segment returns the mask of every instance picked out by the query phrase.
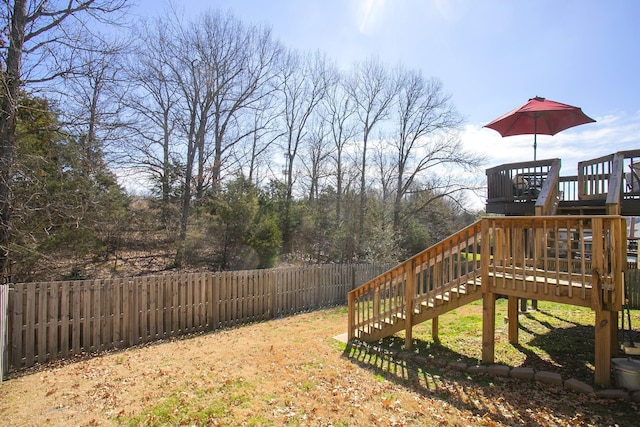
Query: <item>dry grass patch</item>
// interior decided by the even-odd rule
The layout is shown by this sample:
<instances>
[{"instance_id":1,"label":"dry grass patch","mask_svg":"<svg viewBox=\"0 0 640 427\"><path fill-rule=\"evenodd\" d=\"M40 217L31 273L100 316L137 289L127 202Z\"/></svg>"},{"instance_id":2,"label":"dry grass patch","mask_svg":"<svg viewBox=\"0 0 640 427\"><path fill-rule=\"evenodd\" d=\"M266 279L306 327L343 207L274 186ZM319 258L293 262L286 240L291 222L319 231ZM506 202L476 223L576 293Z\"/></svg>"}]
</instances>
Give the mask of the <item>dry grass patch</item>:
<instances>
[{"instance_id":1,"label":"dry grass patch","mask_svg":"<svg viewBox=\"0 0 640 427\"><path fill-rule=\"evenodd\" d=\"M284 425L343 426L529 425L623 425L638 414L638 408L630 402L602 402L591 396L581 395L525 381L476 377L446 368L441 361L449 357L471 361L476 359L477 333L458 329L447 332L447 322L466 316L474 316L472 307L441 318L441 344L429 341L427 326L418 327L415 352L423 352L424 364L395 346L401 338L391 339L374 346L346 347L331 338L346 330L346 308L340 307L129 350L71 363L53 365L5 381L0 388L0 418L5 425L207 425L280 426ZM460 348L446 340L455 336L460 339Z\"/></svg>"}]
</instances>

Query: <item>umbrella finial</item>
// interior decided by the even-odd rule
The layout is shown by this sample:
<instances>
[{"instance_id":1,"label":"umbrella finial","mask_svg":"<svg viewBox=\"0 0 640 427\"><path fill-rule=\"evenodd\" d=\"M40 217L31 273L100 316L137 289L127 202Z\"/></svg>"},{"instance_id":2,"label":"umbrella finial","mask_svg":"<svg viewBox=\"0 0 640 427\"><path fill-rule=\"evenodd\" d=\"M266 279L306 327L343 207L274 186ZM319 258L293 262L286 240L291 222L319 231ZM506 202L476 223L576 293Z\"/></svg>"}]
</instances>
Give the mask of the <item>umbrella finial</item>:
<instances>
[{"instance_id":1,"label":"umbrella finial","mask_svg":"<svg viewBox=\"0 0 640 427\"><path fill-rule=\"evenodd\" d=\"M529 101L535 100L536 101L541 101L541 102L545 100L545 98L544 97L536 96L533 98L529 99Z\"/></svg>"}]
</instances>

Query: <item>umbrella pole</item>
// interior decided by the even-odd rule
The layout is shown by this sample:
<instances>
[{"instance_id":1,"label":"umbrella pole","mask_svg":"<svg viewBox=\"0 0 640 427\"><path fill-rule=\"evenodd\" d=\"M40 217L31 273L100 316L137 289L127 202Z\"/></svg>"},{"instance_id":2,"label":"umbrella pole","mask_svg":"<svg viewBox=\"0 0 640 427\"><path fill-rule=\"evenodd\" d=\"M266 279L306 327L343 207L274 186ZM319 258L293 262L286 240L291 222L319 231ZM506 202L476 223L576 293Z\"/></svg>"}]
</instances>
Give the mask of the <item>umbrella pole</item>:
<instances>
[{"instance_id":1,"label":"umbrella pole","mask_svg":"<svg viewBox=\"0 0 640 427\"><path fill-rule=\"evenodd\" d=\"M536 161L536 157L537 141L537 122L538 114L534 113L534 142L533 146L534 150L534 161Z\"/></svg>"}]
</instances>

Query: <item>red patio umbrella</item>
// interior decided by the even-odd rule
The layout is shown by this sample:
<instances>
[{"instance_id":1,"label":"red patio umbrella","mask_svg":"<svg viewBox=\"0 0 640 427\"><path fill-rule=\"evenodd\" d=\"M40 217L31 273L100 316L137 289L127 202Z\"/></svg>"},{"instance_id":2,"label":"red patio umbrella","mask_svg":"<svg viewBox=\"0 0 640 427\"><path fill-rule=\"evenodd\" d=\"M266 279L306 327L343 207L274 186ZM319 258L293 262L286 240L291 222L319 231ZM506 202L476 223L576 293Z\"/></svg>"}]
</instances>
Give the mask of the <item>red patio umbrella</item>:
<instances>
[{"instance_id":1,"label":"red patio umbrella","mask_svg":"<svg viewBox=\"0 0 640 427\"><path fill-rule=\"evenodd\" d=\"M595 122L594 120L583 113L581 108L553 101L540 97L530 98L527 103L496 119L484 126L498 131L503 137L517 135L530 134L534 134L534 160L536 160L537 134L554 135L563 130L586 123Z\"/></svg>"}]
</instances>

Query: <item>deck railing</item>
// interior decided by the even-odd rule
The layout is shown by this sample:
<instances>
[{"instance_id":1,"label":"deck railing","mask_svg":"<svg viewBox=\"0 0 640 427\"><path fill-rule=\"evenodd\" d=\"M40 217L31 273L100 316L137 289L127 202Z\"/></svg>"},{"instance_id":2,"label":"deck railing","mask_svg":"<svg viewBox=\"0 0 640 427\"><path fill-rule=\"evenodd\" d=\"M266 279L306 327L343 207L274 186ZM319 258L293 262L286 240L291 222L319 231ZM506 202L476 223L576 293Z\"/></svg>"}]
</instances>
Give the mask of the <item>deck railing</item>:
<instances>
[{"instance_id":1,"label":"deck railing","mask_svg":"<svg viewBox=\"0 0 640 427\"><path fill-rule=\"evenodd\" d=\"M559 205L560 197L558 187L561 162L558 160L552 163L550 168L540 190L540 193L536 200L535 209L535 215L544 215L546 216L555 214Z\"/></svg>"},{"instance_id":2,"label":"deck railing","mask_svg":"<svg viewBox=\"0 0 640 427\"><path fill-rule=\"evenodd\" d=\"M483 251L481 255L484 259L485 250L491 251L491 260L486 263L486 276L494 293L592 307L595 297L601 306L609 310L620 311L623 303L624 273L626 266L626 220L619 216L563 216L548 217L498 217L485 219L487 230L482 238L490 238L491 246Z\"/></svg>"},{"instance_id":3,"label":"deck railing","mask_svg":"<svg viewBox=\"0 0 640 427\"><path fill-rule=\"evenodd\" d=\"M488 185L487 212L504 213L502 210L507 206L510 210L505 213L521 214L529 210L533 211L534 206L544 187L548 177L555 170L560 171L560 159L549 159L527 162L506 164L491 168L486 171Z\"/></svg>"},{"instance_id":4,"label":"deck railing","mask_svg":"<svg viewBox=\"0 0 640 427\"><path fill-rule=\"evenodd\" d=\"M604 199L608 193L609 189L609 181L613 168L613 161L614 155L612 154L595 159L584 161L578 163L578 173L579 179L578 183L579 191L579 197L581 200L596 199Z\"/></svg>"},{"instance_id":5,"label":"deck railing","mask_svg":"<svg viewBox=\"0 0 640 427\"><path fill-rule=\"evenodd\" d=\"M640 150L627 150L578 163L578 174L570 176L556 176L556 168L559 172L560 164L559 159L542 160L535 162L528 162L505 164L487 170L487 212L514 215L532 214L541 215L554 215L558 205L578 207L605 208L608 215L637 215L640 211Z\"/></svg>"},{"instance_id":6,"label":"deck railing","mask_svg":"<svg viewBox=\"0 0 640 427\"><path fill-rule=\"evenodd\" d=\"M370 330L404 322L405 329L409 330L420 304L439 298L444 304L463 295L455 289L461 286L475 288L481 285L483 292L541 300L545 300L609 310L622 310L624 273L626 266L626 222L621 216L569 216L525 217L510 216L484 218L381 275L349 293L349 339L358 338ZM388 331L401 330L397 327Z\"/></svg>"},{"instance_id":7,"label":"deck railing","mask_svg":"<svg viewBox=\"0 0 640 427\"><path fill-rule=\"evenodd\" d=\"M569 176L563 176L559 177L559 198L561 202L568 201L575 201L579 200L578 179L578 175L573 175Z\"/></svg>"},{"instance_id":8,"label":"deck railing","mask_svg":"<svg viewBox=\"0 0 640 427\"><path fill-rule=\"evenodd\" d=\"M624 183L623 198L627 200L640 200L640 150L630 150L617 153L623 157L622 174L624 177Z\"/></svg>"},{"instance_id":9,"label":"deck railing","mask_svg":"<svg viewBox=\"0 0 640 427\"><path fill-rule=\"evenodd\" d=\"M560 159L549 159L536 161L506 164L491 168L486 171L488 182L488 201L497 201L495 202L518 200L524 201L536 199L553 164Z\"/></svg>"}]
</instances>

